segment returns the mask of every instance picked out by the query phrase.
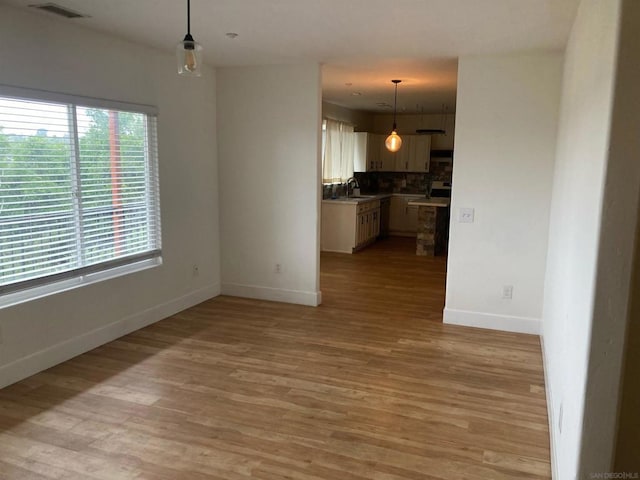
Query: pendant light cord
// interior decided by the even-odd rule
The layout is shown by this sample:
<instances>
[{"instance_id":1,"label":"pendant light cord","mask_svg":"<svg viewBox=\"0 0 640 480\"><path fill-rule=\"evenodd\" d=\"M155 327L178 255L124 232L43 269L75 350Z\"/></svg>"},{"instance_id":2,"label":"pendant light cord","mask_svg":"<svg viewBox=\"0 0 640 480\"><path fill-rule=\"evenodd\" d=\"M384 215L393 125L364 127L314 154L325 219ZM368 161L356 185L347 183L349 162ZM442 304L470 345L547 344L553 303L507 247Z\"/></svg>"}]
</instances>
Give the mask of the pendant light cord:
<instances>
[{"instance_id":1,"label":"pendant light cord","mask_svg":"<svg viewBox=\"0 0 640 480\"><path fill-rule=\"evenodd\" d=\"M187 0L187 34L190 35L190 0Z\"/></svg>"},{"instance_id":2,"label":"pendant light cord","mask_svg":"<svg viewBox=\"0 0 640 480\"><path fill-rule=\"evenodd\" d=\"M395 86L394 105L394 125L396 124L396 120L397 104L397 91L398 85L396 82Z\"/></svg>"},{"instance_id":3,"label":"pendant light cord","mask_svg":"<svg viewBox=\"0 0 640 480\"><path fill-rule=\"evenodd\" d=\"M395 85L394 105L394 116L393 127L393 131L395 131L397 127L396 124L397 103L397 93L398 85L399 81L393 81L393 82Z\"/></svg>"}]
</instances>

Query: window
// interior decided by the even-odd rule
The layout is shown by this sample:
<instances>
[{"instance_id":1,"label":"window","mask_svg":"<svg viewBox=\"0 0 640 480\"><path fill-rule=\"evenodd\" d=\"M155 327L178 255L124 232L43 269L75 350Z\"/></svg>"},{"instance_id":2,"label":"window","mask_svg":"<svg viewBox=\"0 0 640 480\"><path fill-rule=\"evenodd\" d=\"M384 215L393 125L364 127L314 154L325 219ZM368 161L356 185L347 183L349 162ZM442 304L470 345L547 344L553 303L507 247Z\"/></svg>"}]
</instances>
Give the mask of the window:
<instances>
[{"instance_id":1,"label":"window","mask_svg":"<svg viewBox=\"0 0 640 480\"><path fill-rule=\"evenodd\" d=\"M1 87L0 92L0 294L11 293L61 280L82 279L90 274L160 257L160 233L156 143L156 118L151 108Z\"/></svg>"},{"instance_id":2,"label":"window","mask_svg":"<svg viewBox=\"0 0 640 480\"><path fill-rule=\"evenodd\" d=\"M336 183L344 183L354 174L354 159L355 137L353 125L338 121L328 119L323 122L323 154L322 169L323 183L327 184Z\"/></svg>"}]
</instances>

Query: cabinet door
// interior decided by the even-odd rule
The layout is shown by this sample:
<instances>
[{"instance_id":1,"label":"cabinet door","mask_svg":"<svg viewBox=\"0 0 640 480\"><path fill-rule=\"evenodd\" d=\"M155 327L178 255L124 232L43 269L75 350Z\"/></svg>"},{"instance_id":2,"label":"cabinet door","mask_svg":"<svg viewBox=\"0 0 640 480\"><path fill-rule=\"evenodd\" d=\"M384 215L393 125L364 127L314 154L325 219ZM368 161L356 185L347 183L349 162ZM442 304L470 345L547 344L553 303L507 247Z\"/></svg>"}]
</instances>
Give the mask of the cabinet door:
<instances>
[{"instance_id":1,"label":"cabinet door","mask_svg":"<svg viewBox=\"0 0 640 480\"><path fill-rule=\"evenodd\" d=\"M410 169L412 165L411 163L411 159L413 151L414 135L402 135L402 144L400 149L395 155L395 164L394 171L399 172L406 172L411 171Z\"/></svg>"},{"instance_id":2,"label":"cabinet door","mask_svg":"<svg viewBox=\"0 0 640 480\"><path fill-rule=\"evenodd\" d=\"M413 140L412 153L410 161L410 171L417 172L429 172L430 155L431 141L431 136L427 135L416 135Z\"/></svg>"},{"instance_id":3,"label":"cabinet door","mask_svg":"<svg viewBox=\"0 0 640 480\"><path fill-rule=\"evenodd\" d=\"M365 132L355 132L354 153L354 172L366 172L371 170L369 166L368 159L368 152L369 134Z\"/></svg>"},{"instance_id":4,"label":"cabinet door","mask_svg":"<svg viewBox=\"0 0 640 480\"><path fill-rule=\"evenodd\" d=\"M358 214L356 220L357 221L356 234L357 238L356 243L356 247L361 245L365 242L367 232L366 231L366 214Z\"/></svg>"},{"instance_id":5,"label":"cabinet door","mask_svg":"<svg viewBox=\"0 0 640 480\"><path fill-rule=\"evenodd\" d=\"M379 170L380 158L380 149L379 144L380 140L379 135L375 134L367 134L367 171L375 171Z\"/></svg>"},{"instance_id":6,"label":"cabinet door","mask_svg":"<svg viewBox=\"0 0 640 480\"><path fill-rule=\"evenodd\" d=\"M380 234L380 210L379 208L377 209L372 211L371 216L372 214L372 238L377 238Z\"/></svg>"},{"instance_id":7,"label":"cabinet door","mask_svg":"<svg viewBox=\"0 0 640 480\"><path fill-rule=\"evenodd\" d=\"M379 170L382 171L389 172L394 171L395 167L395 163L396 153L388 151L384 143L387 136L380 135L380 166Z\"/></svg>"}]
</instances>

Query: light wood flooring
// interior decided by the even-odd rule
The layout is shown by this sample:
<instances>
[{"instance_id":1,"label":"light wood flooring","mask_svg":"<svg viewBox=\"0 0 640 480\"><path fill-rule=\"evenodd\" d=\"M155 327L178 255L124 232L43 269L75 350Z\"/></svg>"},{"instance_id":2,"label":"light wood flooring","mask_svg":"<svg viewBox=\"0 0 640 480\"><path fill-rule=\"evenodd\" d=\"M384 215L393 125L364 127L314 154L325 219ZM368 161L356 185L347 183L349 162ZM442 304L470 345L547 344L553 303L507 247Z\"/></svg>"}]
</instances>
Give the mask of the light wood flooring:
<instances>
[{"instance_id":1,"label":"light wood flooring","mask_svg":"<svg viewBox=\"0 0 640 480\"><path fill-rule=\"evenodd\" d=\"M548 433L540 349L537 337L442 325L441 315L444 298L445 259L413 256L412 240L390 238L356 255L323 254L321 280L325 304L315 308L221 296L101 347L0 391L0 479L160 479L303 480L550 479Z\"/></svg>"}]
</instances>

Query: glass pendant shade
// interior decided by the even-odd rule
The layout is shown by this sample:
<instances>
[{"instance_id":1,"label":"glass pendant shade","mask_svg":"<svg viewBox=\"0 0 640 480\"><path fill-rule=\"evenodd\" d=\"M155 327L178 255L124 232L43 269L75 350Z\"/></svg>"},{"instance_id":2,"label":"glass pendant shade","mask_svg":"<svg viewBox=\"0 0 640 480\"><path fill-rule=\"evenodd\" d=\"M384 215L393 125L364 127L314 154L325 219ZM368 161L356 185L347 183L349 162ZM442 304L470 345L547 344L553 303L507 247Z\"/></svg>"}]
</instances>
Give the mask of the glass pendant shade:
<instances>
[{"instance_id":1,"label":"glass pendant shade","mask_svg":"<svg viewBox=\"0 0 640 480\"><path fill-rule=\"evenodd\" d=\"M400 148L402 144L402 139L397 133L395 128L390 135L386 138L385 144L386 148L391 152L397 152Z\"/></svg>"},{"instance_id":2,"label":"glass pendant shade","mask_svg":"<svg viewBox=\"0 0 640 480\"><path fill-rule=\"evenodd\" d=\"M200 77L202 73L202 49L201 45L194 41L190 35L187 35L183 41L179 42L176 49L176 53L178 65L178 74L185 76L189 76Z\"/></svg>"}]
</instances>

